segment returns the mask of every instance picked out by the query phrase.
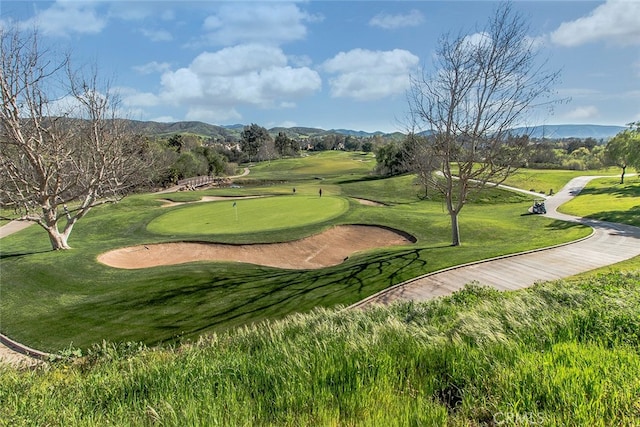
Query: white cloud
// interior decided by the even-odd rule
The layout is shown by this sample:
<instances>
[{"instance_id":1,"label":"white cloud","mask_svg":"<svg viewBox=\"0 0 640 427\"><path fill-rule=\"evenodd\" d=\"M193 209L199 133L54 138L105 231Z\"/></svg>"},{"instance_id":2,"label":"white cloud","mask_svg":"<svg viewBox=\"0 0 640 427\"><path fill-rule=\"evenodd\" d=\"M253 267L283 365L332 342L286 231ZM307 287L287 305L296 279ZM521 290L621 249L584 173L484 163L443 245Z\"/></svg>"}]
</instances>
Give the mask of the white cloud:
<instances>
[{"instance_id":1,"label":"white cloud","mask_svg":"<svg viewBox=\"0 0 640 427\"><path fill-rule=\"evenodd\" d=\"M599 116L599 111L597 107L592 105L587 106L583 106L576 108L564 115L566 119L575 120L585 120L594 119Z\"/></svg>"},{"instance_id":2,"label":"white cloud","mask_svg":"<svg viewBox=\"0 0 640 427\"><path fill-rule=\"evenodd\" d=\"M201 121L209 123L217 123L241 120L242 116L235 108L218 108L212 105L210 106L194 106L189 109L185 117L186 120L195 121Z\"/></svg>"},{"instance_id":3,"label":"white cloud","mask_svg":"<svg viewBox=\"0 0 640 427\"><path fill-rule=\"evenodd\" d=\"M406 14L402 14L394 15L381 13L373 17L369 22L369 26L379 27L385 29L393 29L418 26L424 22L424 17L420 11L416 10L412 10Z\"/></svg>"},{"instance_id":4,"label":"white cloud","mask_svg":"<svg viewBox=\"0 0 640 427\"><path fill-rule=\"evenodd\" d=\"M479 32L469 35L465 36L462 42L465 48L470 49L476 48L482 46L489 44L491 47L492 43L491 38L489 34L485 32Z\"/></svg>"},{"instance_id":5,"label":"white cloud","mask_svg":"<svg viewBox=\"0 0 640 427\"><path fill-rule=\"evenodd\" d=\"M37 11L35 16L24 23L27 26L36 26L43 34L51 36L67 36L73 33L88 34L93 34L101 32L107 24L107 19L103 16L99 16L97 9L97 3L91 2L57 1L46 9Z\"/></svg>"},{"instance_id":6,"label":"white cloud","mask_svg":"<svg viewBox=\"0 0 640 427\"><path fill-rule=\"evenodd\" d=\"M167 71L170 69L170 65L168 62L164 62L160 63L156 61L153 61L146 64L132 67L137 73L144 74L144 75L148 74L159 73Z\"/></svg>"},{"instance_id":7,"label":"white cloud","mask_svg":"<svg viewBox=\"0 0 640 427\"><path fill-rule=\"evenodd\" d=\"M627 0L609 0L593 10L589 15L570 22L563 22L550 36L552 41L556 44L569 47L602 40L622 45L640 44L640 2Z\"/></svg>"},{"instance_id":8,"label":"white cloud","mask_svg":"<svg viewBox=\"0 0 640 427\"><path fill-rule=\"evenodd\" d=\"M149 120L156 122L166 123L170 123L177 122L178 120L171 116L170 116L164 115L166 116L161 116L155 117Z\"/></svg>"},{"instance_id":9,"label":"white cloud","mask_svg":"<svg viewBox=\"0 0 640 427\"><path fill-rule=\"evenodd\" d=\"M152 107L160 105L163 101L155 94L147 92L139 92L133 89L129 90L123 88L118 92L121 97L123 104L129 107Z\"/></svg>"},{"instance_id":10,"label":"white cloud","mask_svg":"<svg viewBox=\"0 0 640 427\"><path fill-rule=\"evenodd\" d=\"M140 29L141 33L150 40L154 42L170 41L173 40L173 36L169 31L163 30L156 30Z\"/></svg>"},{"instance_id":11,"label":"white cloud","mask_svg":"<svg viewBox=\"0 0 640 427\"><path fill-rule=\"evenodd\" d=\"M277 123L273 123L269 124L272 125L269 127L277 127L290 128L298 126L298 123L293 121L282 121L284 122Z\"/></svg>"},{"instance_id":12,"label":"white cloud","mask_svg":"<svg viewBox=\"0 0 640 427\"><path fill-rule=\"evenodd\" d=\"M214 44L226 46L241 43L250 43L254 42L276 44L302 39L306 37L307 29L304 22L312 22L318 19L301 10L297 5L290 3L269 2L265 3L239 3L226 3L221 6L217 14L209 16L205 19L203 27L208 33L207 39Z\"/></svg>"},{"instance_id":13,"label":"white cloud","mask_svg":"<svg viewBox=\"0 0 640 427\"><path fill-rule=\"evenodd\" d=\"M162 89L157 96L157 106L160 102L188 108L186 118L190 120L201 120L216 122L241 118L237 108L242 105L265 108L294 106L296 100L312 94L321 88L321 79L317 72L307 67L294 67L289 65L283 51L276 47L253 44L232 47L213 52L205 52L197 56L189 66L172 71L166 71L161 78ZM138 94L141 102L155 99ZM128 100L136 101L135 97L131 95Z\"/></svg>"},{"instance_id":14,"label":"white cloud","mask_svg":"<svg viewBox=\"0 0 640 427\"><path fill-rule=\"evenodd\" d=\"M388 51L373 51L361 49L355 49L348 52L341 52L333 58L326 61L322 66L326 71L338 75L330 80L331 92L332 97L345 97L363 101L379 99L403 93L409 88L409 75L418 66L419 58L408 51L399 49Z\"/></svg>"},{"instance_id":15,"label":"white cloud","mask_svg":"<svg viewBox=\"0 0 640 427\"><path fill-rule=\"evenodd\" d=\"M249 72L253 70L274 67L280 67L287 64L287 59L281 49L273 47L269 47L257 44L247 44L222 49L213 53L207 52L202 53L192 61L190 68L195 70L198 74L208 74L228 76L241 75Z\"/></svg>"}]
</instances>

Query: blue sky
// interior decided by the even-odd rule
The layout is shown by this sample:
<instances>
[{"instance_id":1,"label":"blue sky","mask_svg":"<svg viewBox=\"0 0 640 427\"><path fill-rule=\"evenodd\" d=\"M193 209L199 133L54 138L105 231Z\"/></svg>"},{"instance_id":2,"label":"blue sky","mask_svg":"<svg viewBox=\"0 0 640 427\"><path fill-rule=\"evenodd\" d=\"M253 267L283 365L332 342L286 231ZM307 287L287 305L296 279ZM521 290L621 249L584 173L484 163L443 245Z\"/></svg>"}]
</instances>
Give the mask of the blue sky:
<instances>
[{"instance_id":1,"label":"blue sky","mask_svg":"<svg viewBox=\"0 0 640 427\"><path fill-rule=\"evenodd\" d=\"M61 51L70 51L76 65L98 64L100 77L112 79L112 87L118 91L129 119L163 121L198 120L213 124L256 123L265 127L300 126L392 132L404 131L408 106L406 98L410 75L415 75L422 66L429 70L438 38L445 33L474 33L484 25L497 3L486 1L310 1L295 2L201 1L19 1L1 0L0 5L0 25L19 23L38 26L41 39ZM572 1L515 1L512 6L530 22L530 35L538 44L540 57L548 59L548 69L563 71L556 87L558 98L571 100L527 118L528 124L594 124L623 125L640 119L640 0L596 2Z\"/></svg>"}]
</instances>

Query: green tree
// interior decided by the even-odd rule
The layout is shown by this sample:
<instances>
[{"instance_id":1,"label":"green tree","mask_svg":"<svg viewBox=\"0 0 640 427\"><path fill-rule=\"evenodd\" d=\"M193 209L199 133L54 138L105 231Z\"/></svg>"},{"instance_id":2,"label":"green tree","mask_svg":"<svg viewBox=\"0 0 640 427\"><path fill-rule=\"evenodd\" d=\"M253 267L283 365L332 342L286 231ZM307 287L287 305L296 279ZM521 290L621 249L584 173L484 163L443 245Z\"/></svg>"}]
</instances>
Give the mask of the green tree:
<instances>
[{"instance_id":1,"label":"green tree","mask_svg":"<svg viewBox=\"0 0 640 427\"><path fill-rule=\"evenodd\" d=\"M407 164L404 159L404 150L396 143L393 142L379 145L375 151L376 159L376 173L383 176L391 176L400 174L406 172L406 166Z\"/></svg>"},{"instance_id":2,"label":"green tree","mask_svg":"<svg viewBox=\"0 0 640 427\"><path fill-rule=\"evenodd\" d=\"M267 129L256 124L251 124L250 126L246 126L241 133L240 149L248 156L249 162L256 157L260 150L266 143L272 139L267 130Z\"/></svg>"},{"instance_id":3,"label":"green tree","mask_svg":"<svg viewBox=\"0 0 640 427\"><path fill-rule=\"evenodd\" d=\"M183 145L182 136L183 135L177 134L171 136L168 141L168 146L175 150L176 152L180 153Z\"/></svg>"},{"instance_id":4,"label":"green tree","mask_svg":"<svg viewBox=\"0 0 640 427\"><path fill-rule=\"evenodd\" d=\"M628 124L629 128L619 133L608 142L606 148L606 154L609 159L622 169L620 183L623 184L626 170L627 167L632 167L640 171L640 121Z\"/></svg>"},{"instance_id":5,"label":"green tree","mask_svg":"<svg viewBox=\"0 0 640 427\"><path fill-rule=\"evenodd\" d=\"M212 147L208 146L202 146L196 147L193 151L205 159L208 166L207 174L213 176L217 176L222 174L226 169L227 163L226 158Z\"/></svg>"},{"instance_id":6,"label":"green tree","mask_svg":"<svg viewBox=\"0 0 640 427\"><path fill-rule=\"evenodd\" d=\"M283 132L279 132L275 139L275 147L280 156L286 156L297 155L299 150L298 143L294 140L290 138Z\"/></svg>"}]
</instances>

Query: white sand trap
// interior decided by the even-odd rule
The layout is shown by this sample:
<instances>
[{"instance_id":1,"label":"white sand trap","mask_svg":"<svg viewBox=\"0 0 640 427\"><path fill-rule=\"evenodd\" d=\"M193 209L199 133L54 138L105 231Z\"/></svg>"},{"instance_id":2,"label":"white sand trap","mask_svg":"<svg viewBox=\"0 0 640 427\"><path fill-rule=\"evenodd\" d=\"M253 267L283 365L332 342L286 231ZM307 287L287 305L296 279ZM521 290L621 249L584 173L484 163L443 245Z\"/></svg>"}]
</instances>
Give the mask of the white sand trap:
<instances>
[{"instance_id":1,"label":"white sand trap","mask_svg":"<svg viewBox=\"0 0 640 427\"><path fill-rule=\"evenodd\" d=\"M282 243L241 245L183 242L141 245L113 250L99 255L98 261L109 266L126 269L136 269L201 261L229 261L255 264L287 269L317 269L342 263L347 257L356 252L376 248L411 244L415 241L402 233L381 227L360 225L351 225L347 226L337 226L319 234L295 241Z\"/></svg>"}]
</instances>

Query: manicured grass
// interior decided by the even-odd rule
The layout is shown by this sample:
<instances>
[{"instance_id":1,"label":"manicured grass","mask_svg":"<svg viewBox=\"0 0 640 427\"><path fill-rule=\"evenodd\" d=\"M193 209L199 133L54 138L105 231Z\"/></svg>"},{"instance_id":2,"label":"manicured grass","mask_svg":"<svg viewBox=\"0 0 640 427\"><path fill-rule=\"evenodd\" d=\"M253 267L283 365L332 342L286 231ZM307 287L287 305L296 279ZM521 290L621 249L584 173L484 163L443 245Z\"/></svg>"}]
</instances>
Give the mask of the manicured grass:
<instances>
[{"instance_id":1,"label":"manicured grass","mask_svg":"<svg viewBox=\"0 0 640 427\"><path fill-rule=\"evenodd\" d=\"M149 231L159 234L172 235L180 234L187 235L250 233L268 230L279 230L328 221L345 213L350 205L345 198L327 196L323 197L298 195L239 200L216 201L175 208L151 221L147 227Z\"/></svg>"},{"instance_id":2,"label":"manicured grass","mask_svg":"<svg viewBox=\"0 0 640 427\"><path fill-rule=\"evenodd\" d=\"M291 313L308 311L317 306L331 307L340 304L351 304L384 288L424 273L461 263L547 245L584 236L589 230L576 226L565 226L538 216L522 215L526 208L525 204L494 205L489 207L470 205L462 220L463 248L450 248L448 218L442 212L440 204L421 202L415 206L403 205L392 208L368 207L353 203L350 211L340 219L345 223L368 223L385 225L411 233L420 240L413 247L375 251L353 256L342 265L315 271L291 271L257 266L222 263L197 263L140 270L121 270L107 267L96 262L97 255L108 249L146 242L163 241L162 237L148 232L144 224L167 211L163 208L149 209L139 200L132 198L120 204L95 210L77 230L73 250L61 253L48 252L46 237L35 226L3 241L2 265L3 283L1 307L3 332L36 348L55 351L71 345L85 348L103 339L111 341L141 341L151 345L184 337L195 338L202 333L220 331L266 319L281 318ZM301 237L320 230L321 224L271 234L197 236L198 240L220 240L226 236L229 241L261 241ZM176 240L185 240L186 236L171 236Z\"/></svg>"},{"instance_id":3,"label":"manicured grass","mask_svg":"<svg viewBox=\"0 0 640 427\"><path fill-rule=\"evenodd\" d=\"M608 221L640 226L640 180L634 177L626 180L625 184L619 184L619 178L603 178L590 181L580 195L561 207L560 211L568 214Z\"/></svg>"},{"instance_id":4,"label":"manicured grass","mask_svg":"<svg viewBox=\"0 0 640 427\"><path fill-rule=\"evenodd\" d=\"M462 247L451 248L449 218L440 199L420 200L409 176L373 181L361 167L366 162L354 160L360 154L332 152L258 166L291 178L287 181L198 192L131 196L118 204L96 208L76 226L70 240L73 250L51 253L46 235L35 226L1 240L2 281L0 315L2 332L28 345L44 350L56 351L71 345L86 348L103 339L115 342L140 341L150 345L176 341L184 337L196 339L202 333L218 332L268 319L280 319L292 313L307 312L315 308L351 304L385 288L425 273L458 264L573 240L590 233L587 228L526 214L530 203L526 196L495 189L468 204L460 216ZM195 240L238 244L296 240L321 231L336 224L366 224L386 226L406 232L418 238L414 246L369 251L352 256L341 265L315 271L293 271L236 263L204 262L139 270L120 270L97 263L96 257L104 251L125 246L166 241ZM366 206L351 200L347 211L322 222L302 221L286 229L270 228L247 233L204 230L196 235L193 229L175 230L166 235L153 232L147 228L165 215L213 206L229 207L229 201L163 208L161 198L186 198L197 201L202 195L281 195L257 200L295 201L297 197L312 197L317 202L344 202L343 196L354 196L385 202L390 206ZM319 162L326 175L312 177L301 165L306 161ZM244 206L250 200L241 200L238 207L239 218ZM199 214L188 216L195 222L203 220ZM320 184L323 190L322 201L316 196ZM286 173L272 169L279 165Z\"/></svg>"},{"instance_id":5,"label":"manicured grass","mask_svg":"<svg viewBox=\"0 0 640 427\"><path fill-rule=\"evenodd\" d=\"M589 175L590 176L614 176L619 175L619 168L610 167L605 169L584 171L554 170L544 170L520 169L515 174L508 178L504 184L518 188L540 192L548 195L552 189L554 193L562 189L567 182L576 177Z\"/></svg>"},{"instance_id":6,"label":"manicured grass","mask_svg":"<svg viewBox=\"0 0 640 427\"><path fill-rule=\"evenodd\" d=\"M340 308L386 287L422 273L465 262L575 239L590 232L584 227L525 214L530 202L509 192L493 190L468 204L460 215L463 247L450 248L448 219L440 199L418 200L407 176L377 181L330 169L322 186L329 199L344 201L345 195L384 202L389 206L366 206L350 200L348 210L321 222L301 221L298 226L279 230L277 225L250 233L195 232L187 228L162 236L147 227L176 212L200 222L205 214L191 209L215 203L161 209L157 194L126 198L121 204L95 209L74 231L71 251L52 253L42 231L33 226L1 241L0 327L3 332L37 348L77 355L79 346L84 357L65 359L36 370L19 370L0 365L0 425L22 426L41 425L89 426L100 425L215 425L314 426L319 425L388 426L399 425L454 426L484 425L601 426L636 426L639 420L640 366L640 257L564 281L540 284L519 292L502 292L471 285L451 296L422 303L404 303L361 311ZM317 271L293 271L225 263L197 263L136 271L111 269L94 261L105 250L137 243L188 239L239 243L297 239L336 224L379 224L403 230L418 238L414 246L372 251L354 256L341 265ZM167 195L194 201L201 195L288 195L271 200L318 194L316 178L304 177L296 165L301 180L249 187ZM606 181L587 188L580 197L638 199L636 185L614 190ZM599 212L608 201L596 199L582 207L587 215ZM176 345L151 348L139 343ZM291 196L291 186L298 188L298 196ZM322 161L340 158L334 153Z\"/></svg>"},{"instance_id":7,"label":"manicured grass","mask_svg":"<svg viewBox=\"0 0 640 427\"><path fill-rule=\"evenodd\" d=\"M367 176L375 166L375 156L371 153L324 151L309 154L299 158L284 159L267 162L263 162L252 167L250 175L245 180L258 180L275 181L279 180L296 181L316 180L320 182L337 178L342 179L346 177L360 177Z\"/></svg>"},{"instance_id":8,"label":"manicured grass","mask_svg":"<svg viewBox=\"0 0 640 427\"><path fill-rule=\"evenodd\" d=\"M49 425L82 426L105 425L143 426L226 425L302 426L335 425L370 426L406 426L532 425L549 426L635 426L640 416L637 405L640 388L640 277L639 273L598 275L572 284L560 282L540 284L526 290L502 293L473 285L451 296L423 303L407 303L361 311L316 309L308 313L215 335L174 348L147 349L136 344L98 344L85 353L84 358L61 361L45 369L20 371L0 366L0 420L12 426Z\"/></svg>"}]
</instances>

